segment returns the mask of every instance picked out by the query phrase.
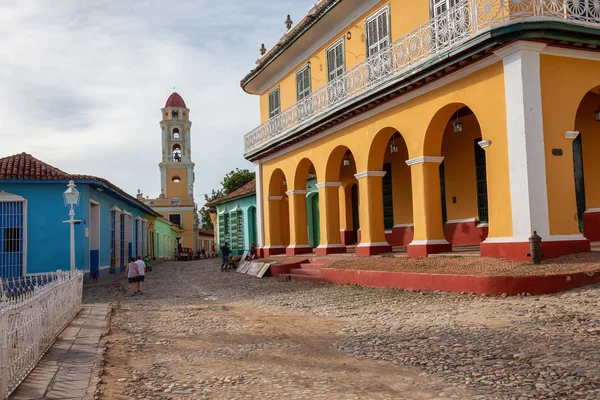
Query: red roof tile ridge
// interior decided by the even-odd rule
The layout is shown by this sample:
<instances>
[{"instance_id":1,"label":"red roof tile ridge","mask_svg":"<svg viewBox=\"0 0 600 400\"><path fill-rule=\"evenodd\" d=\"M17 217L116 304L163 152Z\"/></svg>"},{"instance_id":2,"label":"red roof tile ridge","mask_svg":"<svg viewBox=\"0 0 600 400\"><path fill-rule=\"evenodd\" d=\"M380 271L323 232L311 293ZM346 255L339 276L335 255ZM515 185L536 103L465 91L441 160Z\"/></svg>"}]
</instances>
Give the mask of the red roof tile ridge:
<instances>
[{"instance_id":1,"label":"red roof tile ridge","mask_svg":"<svg viewBox=\"0 0 600 400\"><path fill-rule=\"evenodd\" d=\"M243 186L223 197L219 198L205 204L205 206L211 206L223 203L223 202L237 198L244 197L256 193L256 180L254 179Z\"/></svg>"}]
</instances>

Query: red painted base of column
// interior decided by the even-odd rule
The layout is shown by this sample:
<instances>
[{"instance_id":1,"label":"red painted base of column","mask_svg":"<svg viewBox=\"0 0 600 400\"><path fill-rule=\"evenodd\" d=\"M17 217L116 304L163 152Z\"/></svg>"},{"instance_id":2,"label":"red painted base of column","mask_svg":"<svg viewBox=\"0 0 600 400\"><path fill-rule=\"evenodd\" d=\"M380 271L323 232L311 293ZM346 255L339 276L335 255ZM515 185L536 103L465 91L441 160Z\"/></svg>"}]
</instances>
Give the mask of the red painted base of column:
<instances>
[{"instance_id":1,"label":"red painted base of column","mask_svg":"<svg viewBox=\"0 0 600 400\"><path fill-rule=\"evenodd\" d=\"M467 222L458 222L454 223L450 222L445 224L445 236L447 241L454 245L477 245L483 242L488 236L488 226L478 226L478 221L469 221Z\"/></svg>"},{"instance_id":2,"label":"red painted base of column","mask_svg":"<svg viewBox=\"0 0 600 400\"><path fill-rule=\"evenodd\" d=\"M315 250L316 255L319 256L323 256L327 255L334 254L346 253L346 248L347 247L344 246L340 247L317 247Z\"/></svg>"},{"instance_id":3,"label":"red painted base of column","mask_svg":"<svg viewBox=\"0 0 600 400\"><path fill-rule=\"evenodd\" d=\"M584 236L591 241L600 241L600 212L585 212L583 215L584 232Z\"/></svg>"},{"instance_id":4,"label":"red painted base of column","mask_svg":"<svg viewBox=\"0 0 600 400\"><path fill-rule=\"evenodd\" d=\"M294 256L302 254L309 254L313 252L313 249L309 246L307 247L289 247L285 249L285 254L288 256Z\"/></svg>"},{"instance_id":5,"label":"red painted base of column","mask_svg":"<svg viewBox=\"0 0 600 400\"><path fill-rule=\"evenodd\" d=\"M365 257L379 254L392 252L392 245L388 244L389 245L384 245L364 246L358 245L356 248L356 256Z\"/></svg>"},{"instance_id":6,"label":"red painted base of column","mask_svg":"<svg viewBox=\"0 0 600 400\"><path fill-rule=\"evenodd\" d=\"M529 261L532 259L526 255L529 253L529 242L504 242L496 243L481 243L481 257L500 257L514 260ZM591 251L589 240L573 240L571 241L546 241L542 242L542 252L545 256L541 259L546 259L555 258L566 255Z\"/></svg>"},{"instance_id":7,"label":"red painted base of column","mask_svg":"<svg viewBox=\"0 0 600 400\"><path fill-rule=\"evenodd\" d=\"M286 248L284 247L280 248L264 248L262 249L264 258L267 258L274 255L278 255L285 254L286 252Z\"/></svg>"},{"instance_id":8,"label":"red painted base of column","mask_svg":"<svg viewBox=\"0 0 600 400\"><path fill-rule=\"evenodd\" d=\"M433 254L445 252L452 251L452 246L449 242L444 244L409 244L407 249L407 253L408 257L426 257L430 254Z\"/></svg>"},{"instance_id":9,"label":"red painted base of column","mask_svg":"<svg viewBox=\"0 0 600 400\"><path fill-rule=\"evenodd\" d=\"M354 231L342 230L344 231L340 231L340 233L341 243L346 246L351 245L355 243L355 233Z\"/></svg>"},{"instance_id":10,"label":"red painted base of column","mask_svg":"<svg viewBox=\"0 0 600 400\"><path fill-rule=\"evenodd\" d=\"M412 226L406 227L394 227L391 233L386 233L386 238L387 242L394 246L408 246L412 241L414 237L414 230Z\"/></svg>"}]
</instances>

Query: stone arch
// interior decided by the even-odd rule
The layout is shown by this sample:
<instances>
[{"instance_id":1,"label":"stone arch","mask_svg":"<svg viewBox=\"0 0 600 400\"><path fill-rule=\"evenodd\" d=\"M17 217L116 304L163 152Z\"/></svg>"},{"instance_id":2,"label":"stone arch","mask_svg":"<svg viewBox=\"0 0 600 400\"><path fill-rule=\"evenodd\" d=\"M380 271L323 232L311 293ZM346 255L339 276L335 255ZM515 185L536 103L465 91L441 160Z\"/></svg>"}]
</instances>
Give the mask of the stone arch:
<instances>
[{"instance_id":1,"label":"stone arch","mask_svg":"<svg viewBox=\"0 0 600 400\"><path fill-rule=\"evenodd\" d=\"M287 182L286 177L283 171L278 168L273 171L270 177L269 184L268 196L284 196L287 189Z\"/></svg>"},{"instance_id":2,"label":"stone arch","mask_svg":"<svg viewBox=\"0 0 600 400\"><path fill-rule=\"evenodd\" d=\"M290 242L290 222L288 198L286 193L288 189L286 176L282 170L278 168L273 171L270 177L269 182L268 193L266 197L266 205L268 216L268 231L265 232L267 241L267 246L265 249L265 256L285 253L286 248Z\"/></svg>"},{"instance_id":3,"label":"stone arch","mask_svg":"<svg viewBox=\"0 0 600 400\"><path fill-rule=\"evenodd\" d=\"M296 170L294 175L293 190L306 190L307 180L312 176L317 177L316 167L312 161L308 158L303 158L297 165Z\"/></svg>"},{"instance_id":4,"label":"stone arch","mask_svg":"<svg viewBox=\"0 0 600 400\"><path fill-rule=\"evenodd\" d=\"M354 153L347 146L341 145L333 149L330 153L326 163L325 176L323 181L328 182L340 182L343 167L344 159L348 160L350 164L345 166L350 170L355 171L351 174L357 173L356 167L357 165Z\"/></svg>"}]
</instances>

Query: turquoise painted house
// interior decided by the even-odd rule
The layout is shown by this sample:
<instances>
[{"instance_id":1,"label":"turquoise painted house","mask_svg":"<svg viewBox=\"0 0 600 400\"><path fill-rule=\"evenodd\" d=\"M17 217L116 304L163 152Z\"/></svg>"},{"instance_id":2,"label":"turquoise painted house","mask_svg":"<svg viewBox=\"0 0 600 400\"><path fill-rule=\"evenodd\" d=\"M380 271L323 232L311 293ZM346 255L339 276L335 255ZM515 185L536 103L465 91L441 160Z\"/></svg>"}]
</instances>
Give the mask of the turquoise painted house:
<instances>
[{"instance_id":1,"label":"turquoise painted house","mask_svg":"<svg viewBox=\"0 0 600 400\"><path fill-rule=\"evenodd\" d=\"M80 201L75 210L75 219L81 221L75 225L75 256L76 268L99 276L124 269L129 257L148 255L154 239L148 232L148 217L159 217L153 210L105 179L92 176L68 174L39 160L27 153L0 158L0 278L46 273L70 269L70 225L62 222L68 220L68 208L64 205L63 194L69 181L73 180L80 195Z\"/></svg>"},{"instance_id":2,"label":"turquoise painted house","mask_svg":"<svg viewBox=\"0 0 600 400\"><path fill-rule=\"evenodd\" d=\"M219 255L221 255L220 248L225 242L229 243L233 255L241 255L245 251L249 251L252 243L257 243L256 189L256 184L254 179L252 181L226 196L212 202L207 203L206 206L215 206L217 215L215 227L217 241L216 245L219 250Z\"/></svg>"}]
</instances>

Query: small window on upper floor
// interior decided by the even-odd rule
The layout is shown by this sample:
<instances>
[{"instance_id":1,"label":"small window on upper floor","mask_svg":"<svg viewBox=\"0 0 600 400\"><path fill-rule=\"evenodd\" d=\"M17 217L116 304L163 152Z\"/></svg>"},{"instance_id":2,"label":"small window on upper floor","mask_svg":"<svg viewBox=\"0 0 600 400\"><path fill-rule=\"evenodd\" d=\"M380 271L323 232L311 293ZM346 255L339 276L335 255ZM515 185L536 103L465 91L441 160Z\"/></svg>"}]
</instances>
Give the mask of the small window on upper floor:
<instances>
[{"instance_id":1,"label":"small window on upper floor","mask_svg":"<svg viewBox=\"0 0 600 400\"><path fill-rule=\"evenodd\" d=\"M340 76L345 72L344 45L344 39L342 38L327 50L327 65L328 81L334 80Z\"/></svg>"},{"instance_id":2,"label":"small window on upper floor","mask_svg":"<svg viewBox=\"0 0 600 400\"><path fill-rule=\"evenodd\" d=\"M181 162L182 160L182 155L181 146L178 144L174 144L172 150L172 161L175 162Z\"/></svg>"},{"instance_id":3,"label":"small window on upper floor","mask_svg":"<svg viewBox=\"0 0 600 400\"><path fill-rule=\"evenodd\" d=\"M307 65L297 72L296 76L297 94L297 100L299 101L308 96L311 92L311 84L310 71L310 67Z\"/></svg>"},{"instance_id":4,"label":"small window on upper floor","mask_svg":"<svg viewBox=\"0 0 600 400\"><path fill-rule=\"evenodd\" d=\"M173 131L173 139L180 139L180 132L178 128L174 128Z\"/></svg>"},{"instance_id":5,"label":"small window on upper floor","mask_svg":"<svg viewBox=\"0 0 600 400\"><path fill-rule=\"evenodd\" d=\"M175 176L172 178L172 182L175 183L180 183L181 181L180 177L179 176Z\"/></svg>"},{"instance_id":6,"label":"small window on upper floor","mask_svg":"<svg viewBox=\"0 0 600 400\"><path fill-rule=\"evenodd\" d=\"M272 91L268 94L269 100L269 118L271 118L275 116L280 113L280 91L278 86L277 88Z\"/></svg>"},{"instance_id":7,"label":"small window on upper floor","mask_svg":"<svg viewBox=\"0 0 600 400\"><path fill-rule=\"evenodd\" d=\"M390 45L389 8L386 6L367 19L365 28L367 35L367 57L373 56L386 48Z\"/></svg>"},{"instance_id":8,"label":"small window on upper floor","mask_svg":"<svg viewBox=\"0 0 600 400\"><path fill-rule=\"evenodd\" d=\"M172 113L172 117L174 118L178 118L178 112L177 110L173 110Z\"/></svg>"}]
</instances>

